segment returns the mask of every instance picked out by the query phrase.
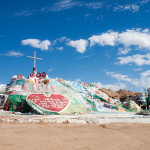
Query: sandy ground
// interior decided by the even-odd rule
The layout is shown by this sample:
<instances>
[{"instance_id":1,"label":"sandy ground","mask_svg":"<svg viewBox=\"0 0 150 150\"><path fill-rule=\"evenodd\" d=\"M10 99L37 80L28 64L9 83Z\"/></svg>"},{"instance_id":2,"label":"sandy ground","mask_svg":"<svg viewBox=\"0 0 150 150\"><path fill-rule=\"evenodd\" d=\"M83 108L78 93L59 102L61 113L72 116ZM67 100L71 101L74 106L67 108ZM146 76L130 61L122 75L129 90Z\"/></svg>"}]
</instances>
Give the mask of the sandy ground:
<instances>
[{"instance_id":1,"label":"sandy ground","mask_svg":"<svg viewBox=\"0 0 150 150\"><path fill-rule=\"evenodd\" d=\"M113 150L150 150L150 124L138 124L118 123L98 125L90 124L77 124L63 123L59 124L55 123L8 123L0 122L0 150L14 150L18 149L23 150L108 150L106 149Z\"/></svg>"}]
</instances>

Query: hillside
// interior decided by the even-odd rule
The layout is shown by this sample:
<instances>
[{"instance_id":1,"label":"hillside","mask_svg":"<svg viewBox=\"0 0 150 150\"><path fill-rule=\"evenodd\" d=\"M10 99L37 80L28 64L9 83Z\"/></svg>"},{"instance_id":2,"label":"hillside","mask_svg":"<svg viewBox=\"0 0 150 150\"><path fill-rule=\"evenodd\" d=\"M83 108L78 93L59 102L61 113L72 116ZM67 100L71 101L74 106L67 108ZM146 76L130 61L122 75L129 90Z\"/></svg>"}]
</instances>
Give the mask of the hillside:
<instances>
[{"instance_id":1,"label":"hillside","mask_svg":"<svg viewBox=\"0 0 150 150\"><path fill-rule=\"evenodd\" d=\"M121 101L125 101L123 100L127 97L134 97L138 95L142 95L141 94L140 92L136 93L131 91L128 91L124 89L119 89L121 90L117 91L116 92L111 90L111 89L102 88L100 89L99 90L107 94L109 97L120 100Z\"/></svg>"}]
</instances>

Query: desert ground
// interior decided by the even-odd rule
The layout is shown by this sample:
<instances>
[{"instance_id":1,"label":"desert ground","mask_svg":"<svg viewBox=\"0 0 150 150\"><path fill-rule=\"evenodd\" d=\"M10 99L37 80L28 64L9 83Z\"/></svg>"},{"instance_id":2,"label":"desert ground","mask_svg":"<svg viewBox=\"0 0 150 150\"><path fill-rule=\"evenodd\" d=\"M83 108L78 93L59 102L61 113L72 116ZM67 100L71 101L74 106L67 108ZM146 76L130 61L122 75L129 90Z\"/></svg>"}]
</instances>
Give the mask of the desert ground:
<instances>
[{"instance_id":1,"label":"desert ground","mask_svg":"<svg viewBox=\"0 0 150 150\"><path fill-rule=\"evenodd\" d=\"M108 150L106 149L113 150L150 150L150 124L144 124L114 123L97 125L95 124L74 124L66 122L62 123L21 123L15 122L17 123L0 122L0 149L2 150L6 149L7 150L14 150L18 149L23 150Z\"/></svg>"}]
</instances>

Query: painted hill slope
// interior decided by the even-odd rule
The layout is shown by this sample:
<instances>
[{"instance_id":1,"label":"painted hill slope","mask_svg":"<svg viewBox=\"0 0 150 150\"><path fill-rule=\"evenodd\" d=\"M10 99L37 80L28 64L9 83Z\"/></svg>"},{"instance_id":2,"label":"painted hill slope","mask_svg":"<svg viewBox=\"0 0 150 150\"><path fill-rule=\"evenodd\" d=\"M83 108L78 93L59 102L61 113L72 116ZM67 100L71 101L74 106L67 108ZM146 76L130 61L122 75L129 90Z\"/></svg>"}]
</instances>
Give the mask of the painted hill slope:
<instances>
[{"instance_id":1,"label":"painted hill slope","mask_svg":"<svg viewBox=\"0 0 150 150\"><path fill-rule=\"evenodd\" d=\"M7 87L5 93L8 97L4 105L3 109L9 111L18 111L24 113L29 113L40 114L45 115L46 114L69 115L90 114L99 112L118 111L124 112L129 111L121 104L119 100L109 97L105 92L99 91L97 86L93 84L89 84L79 81L66 81L62 79L52 79L48 77L45 72L43 74L39 73L35 76L34 74L30 74L30 75L27 79L21 75L17 75L13 76L10 83ZM139 111L139 107L137 110L135 106L134 111Z\"/></svg>"}]
</instances>

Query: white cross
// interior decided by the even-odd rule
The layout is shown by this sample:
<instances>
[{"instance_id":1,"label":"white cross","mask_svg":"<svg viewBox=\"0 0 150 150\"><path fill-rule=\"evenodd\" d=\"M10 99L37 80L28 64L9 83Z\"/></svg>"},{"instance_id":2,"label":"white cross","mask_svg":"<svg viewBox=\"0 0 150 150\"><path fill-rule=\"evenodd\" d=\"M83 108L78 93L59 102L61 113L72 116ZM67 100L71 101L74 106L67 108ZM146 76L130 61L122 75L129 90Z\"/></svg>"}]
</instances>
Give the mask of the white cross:
<instances>
[{"instance_id":1,"label":"white cross","mask_svg":"<svg viewBox=\"0 0 150 150\"><path fill-rule=\"evenodd\" d=\"M37 58L36 55L36 51L34 51L34 57L28 56L27 57L35 59L34 60L34 69L36 65L36 59L38 59L42 60L42 58Z\"/></svg>"}]
</instances>

